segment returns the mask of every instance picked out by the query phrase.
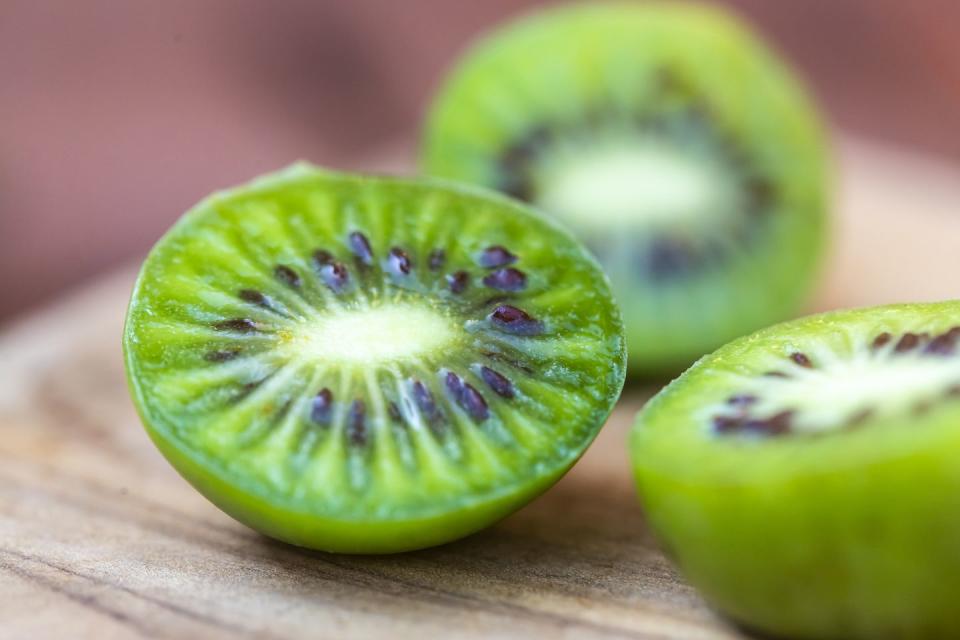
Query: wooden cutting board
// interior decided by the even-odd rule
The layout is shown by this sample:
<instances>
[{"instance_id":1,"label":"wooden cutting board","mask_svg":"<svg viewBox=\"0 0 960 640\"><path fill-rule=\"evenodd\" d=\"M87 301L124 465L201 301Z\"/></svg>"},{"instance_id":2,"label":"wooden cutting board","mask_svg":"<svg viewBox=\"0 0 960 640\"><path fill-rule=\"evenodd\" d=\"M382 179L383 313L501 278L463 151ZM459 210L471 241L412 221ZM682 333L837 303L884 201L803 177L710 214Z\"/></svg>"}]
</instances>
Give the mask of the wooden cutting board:
<instances>
[{"instance_id":1,"label":"wooden cutting board","mask_svg":"<svg viewBox=\"0 0 960 640\"><path fill-rule=\"evenodd\" d=\"M0 340L0 638L92 637L101 638L365 637L416 638L525 637L707 639L736 638L742 636L709 611L660 554L646 529L631 486L624 444L628 425L650 390L630 389L593 447L570 474L542 498L487 531L441 548L387 557L351 557L309 552L268 540L224 516L178 477L150 444L133 411L124 383L120 349L121 324L134 272L128 268L108 276L7 327ZM960 297L960 168L859 141L843 140L839 153L840 184L834 249L815 308Z\"/></svg>"}]
</instances>

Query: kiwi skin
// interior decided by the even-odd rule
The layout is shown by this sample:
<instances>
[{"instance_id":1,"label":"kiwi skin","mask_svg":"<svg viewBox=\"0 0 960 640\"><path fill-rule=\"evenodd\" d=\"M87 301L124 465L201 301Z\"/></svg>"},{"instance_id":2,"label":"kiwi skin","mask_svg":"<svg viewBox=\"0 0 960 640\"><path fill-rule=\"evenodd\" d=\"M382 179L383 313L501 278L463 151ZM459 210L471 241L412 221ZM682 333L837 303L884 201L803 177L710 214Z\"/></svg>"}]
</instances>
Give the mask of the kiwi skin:
<instances>
[{"instance_id":1,"label":"kiwi skin","mask_svg":"<svg viewBox=\"0 0 960 640\"><path fill-rule=\"evenodd\" d=\"M465 207L474 207L478 213L492 207L514 214L515 223L522 226L525 215L532 218L543 232L558 233L557 242L569 240L572 256L593 279L595 299L603 299L609 314L609 340L616 346L609 364L605 361L601 365L609 370L610 386L592 409L578 417L591 424L589 439L555 459L555 464L489 490L463 497L452 507L433 504L413 512L398 510L399 515L389 518L338 513L313 500L284 500L224 469L223 459L171 436L168 425L150 410L151 390L138 375L142 363L138 359L138 321L142 319L138 307L143 307L142 291L153 285L146 275L150 261L145 262L134 288L124 330L123 345L128 385L137 411L149 437L178 472L207 499L240 522L264 534L291 544L328 552L376 554L407 551L449 542L495 523L545 491L572 467L605 421L622 389L626 366L622 319L609 294L604 274L586 251L553 221L521 208L515 202L497 193L435 180L410 180L353 176L331 172L301 162L283 171L258 178L248 185L211 195L182 217L172 230L189 230L194 218L198 218L233 198L285 187L286 183L363 188L401 188L406 192L428 193L439 198L456 198ZM157 252L166 242L162 239L153 250Z\"/></svg>"},{"instance_id":2,"label":"kiwi skin","mask_svg":"<svg viewBox=\"0 0 960 640\"><path fill-rule=\"evenodd\" d=\"M814 639L960 638L956 601L960 588L960 469L954 452L960 451L960 401L943 402L922 415L881 417L853 431L807 437L807 442L775 441L710 442L677 417L697 410L714 392L719 371L737 371L751 349L770 340L789 340L790 335L827 333L883 318L904 316L960 322L960 301L832 312L777 325L734 342L709 355L664 389L640 412L631 435L631 451L637 489L649 525L686 578L718 609L743 627L776 637Z\"/></svg>"},{"instance_id":3,"label":"kiwi skin","mask_svg":"<svg viewBox=\"0 0 960 640\"><path fill-rule=\"evenodd\" d=\"M147 430L152 440L164 456L191 485L220 509L245 525L270 537L296 546L339 553L387 554L415 550L438 545L461 538L500 520L542 493L563 476L573 463L555 473L538 478L531 482L512 487L501 496L430 517L392 521L348 521L338 518L325 518L313 512L275 504L253 491L244 491L227 482L187 451L178 447L171 441L160 436L148 425Z\"/></svg>"}]
</instances>

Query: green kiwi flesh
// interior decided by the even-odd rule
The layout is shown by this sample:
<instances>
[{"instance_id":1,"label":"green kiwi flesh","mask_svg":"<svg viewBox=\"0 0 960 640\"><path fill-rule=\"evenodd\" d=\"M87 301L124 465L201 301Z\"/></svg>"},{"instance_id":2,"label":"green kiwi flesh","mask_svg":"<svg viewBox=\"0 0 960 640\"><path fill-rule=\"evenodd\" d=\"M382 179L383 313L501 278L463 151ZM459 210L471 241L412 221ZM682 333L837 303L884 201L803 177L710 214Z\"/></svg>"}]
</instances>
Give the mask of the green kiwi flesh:
<instances>
[{"instance_id":1,"label":"green kiwi flesh","mask_svg":"<svg viewBox=\"0 0 960 640\"><path fill-rule=\"evenodd\" d=\"M631 441L632 461L640 498L651 526L685 575L716 607L747 627L780 637L821 639L960 638L957 598L960 587L960 301L832 312L777 325L733 342L701 360L651 400L637 418Z\"/></svg>"},{"instance_id":2,"label":"green kiwi flesh","mask_svg":"<svg viewBox=\"0 0 960 640\"><path fill-rule=\"evenodd\" d=\"M720 11L697 5L645 3L590 3L551 8L513 23L480 40L453 69L439 91L425 127L421 164L425 173L496 188L560 218L587 244L607 271L626 320L630 373L647 377L675 373L730 339L794 315L809 294L824 245L827 191L825 146L820 122L802 87L783 63L736 19Z\"/></svg>"},{"instance_id":3,"label":"green kiwi flesh","mask_svg":"<svg viewBox=\"0 0 960 640\"><path fill-rule=\"evenodd\" d=\"M507 515L550 486L575 462L599 431L621 390L626 364L622 321L603 272L581 244L556 224L499 195L437 182L341 175L300 164L245 186L213 195L188 212L154 247L141 269L129 307L123 340L128 381L143 424L164 455L203 495L236 519L270 536L301 546L337 552L384 553L435 545L467 535Z\"/></svg>"}]
</instances>

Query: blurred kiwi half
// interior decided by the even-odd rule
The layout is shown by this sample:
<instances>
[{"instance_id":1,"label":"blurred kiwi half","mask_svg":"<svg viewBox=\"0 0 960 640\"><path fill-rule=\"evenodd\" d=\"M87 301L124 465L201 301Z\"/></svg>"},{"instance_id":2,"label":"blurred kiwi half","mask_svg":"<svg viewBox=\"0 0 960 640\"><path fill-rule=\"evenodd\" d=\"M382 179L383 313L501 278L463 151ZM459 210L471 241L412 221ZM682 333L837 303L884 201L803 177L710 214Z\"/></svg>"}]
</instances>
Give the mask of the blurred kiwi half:
<instances>
[{"instance_id":1,"label":"blurred kiwi half","mask_svg":"<svg viewBox=\"0 0 960 640\"><path fill-rule=\"evenodd\" d=\"M651 376L673 373L728 340L796 313L808 297L825 244L828 196L827 159L823 129L809 97L787 66L739 20L720 10L692 4L592 3L559 7L535 13L482 38L456 64L436 98L425 128L421 165L425 173L491 187L528 202L562 220L587 243L609 275L626 319L630 373Z\"/></svg>"}]
</instances>

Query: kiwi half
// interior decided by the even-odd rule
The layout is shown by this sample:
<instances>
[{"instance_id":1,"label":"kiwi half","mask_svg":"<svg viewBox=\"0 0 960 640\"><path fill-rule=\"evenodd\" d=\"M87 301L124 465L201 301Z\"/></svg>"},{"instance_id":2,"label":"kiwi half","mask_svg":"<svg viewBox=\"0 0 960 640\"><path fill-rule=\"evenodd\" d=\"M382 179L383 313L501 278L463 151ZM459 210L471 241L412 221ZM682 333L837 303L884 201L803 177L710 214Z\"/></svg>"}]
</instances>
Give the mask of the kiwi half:
<instances>
[{"instance_id":1,"label":"kiwi half","mask_svg":"<svg viewBox=\"0 0 960 640\"><path fill-rule=\"evenodd\" d=\"M203 201L181 219L151 251L138 277L123 333L127 373L134 400L150 436L173 465L206 497L238 520L270 536L302 546L341 552L391 552L438 544L466 535L510 513L555 482L585 450L604 422L621 390L625 373L624 328L604 274L578 241L549 221L500 196L438 183L341 176L302 164Z\"/></svg>"},{"instance_id":2,"label":"kiwi half","mask_svg":"<svg viewBox=\"0 0 960 640\"><path fill-rule=\"evenodd\" d=\"M422 164L425 173L496 188L558 217L586 242L608 273L626 320L631 373L654 375L681 370L699 356L744 333L793 315L806 298L824 245L826 196L825 148L820 124L804 91L774 54L733 18L717 10L687 4L591 3L546 10L509 25L479 41L454 68L437 96L425 129Z\"/></svg>"},{"instance_id":3,"label":"kiwi half","mask_svg":"<svg viewBox=\"0 0 960 640\"><path fill-rule=\"evenodd\" d=\"M960 592L960 306L960 301L835 312L778 325L732 343L703 359L657 395L639 415L632 434L632 457L639 493L651 525L691 582L717 607L745 625L780 637L829 639L960 638L957 596Z\"/></svg>"}]
</instances>

